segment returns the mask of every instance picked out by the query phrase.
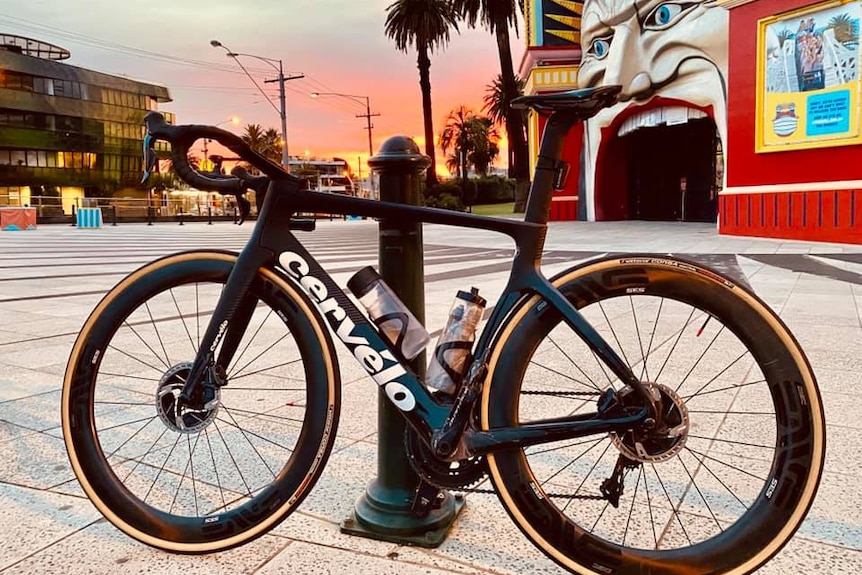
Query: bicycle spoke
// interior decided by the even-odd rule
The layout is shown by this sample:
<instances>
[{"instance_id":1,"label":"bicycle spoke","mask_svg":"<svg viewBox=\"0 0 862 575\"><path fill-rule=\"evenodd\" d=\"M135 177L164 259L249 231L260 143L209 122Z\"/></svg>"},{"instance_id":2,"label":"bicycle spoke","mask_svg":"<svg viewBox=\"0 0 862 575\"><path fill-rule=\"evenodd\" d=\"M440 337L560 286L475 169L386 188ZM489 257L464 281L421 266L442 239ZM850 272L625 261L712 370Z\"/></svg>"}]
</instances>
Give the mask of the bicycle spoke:
<instances>
[{"instance_id":1,"label":"bicycle spoke","mask_svg":"<svg viewBox=\"0 0 862 575\"><path fill-rule=\"evenodd\" d=\"M303 360L300 358L295 360L250 372L238 376L234 375L229 377L230 381L234 381L269 371L282 367L285 367L296 363ZM304 381L302 380L276 375L269 375L271 377L293 381Z\"/></svg>"},{"instance_id":2,"label":"bicycle spoke","mask_svg":"<svg viewBox=\"0 0 862 575\"><path fill-rule=\"evenodd\" d=\"M678 507L674 506L666 487L659 474L655 464L651 464L653 470L670 507L672 514L676 519L686 539L690 545L692 544L691 540L685 528L679 515ZM672 520L672 518L665 526L662 535L659 539L663 539L666 534Z\"/></svg>"},{"instance_id":3,"label":"bicycle spoke","mask_svg":"<svg viewBox=\"0 0 862 575\"><path fill-rule=\"evenodd\" d=\"M240 427L231 413L229 409L225 406L223 406L225 410L230 417L233 422L234 426L239 430L242 435L246 440L251 448L260 459L264 465L270 472L275 479L276 473L272 469L267 462L260 453L256 446L252 442L249 438L244 429Z\"/></svg>"},{"instance_id":4,"label":"bicycle spoke","mask_svg":"<svg viewBox=\"0 0 862 575\"><path fill-rule=\"evenodd\" d=\"M208 428L204 434L208 447L210 454L217 485L219 489L219 493L222 501L223 507L226 508L227 504L224 497L224 492L216 463L214 454L209 436L209 431Z\"/></svg>"},{"instance_id":5,"label":"bicycle spoke","mask_svg":"<svg viewBox=\"0 0 862 575\"><path fill-rule=\"evenodd\" d=\"M153 488L164 470L167 463L174 451L180 440L182 435L178 433L175 442L169 451L151 484L144 497L143 500L145 503Z\"/></svg>"},{"instance_id":6,"label":"bicycle spoke","mask_svg":"<svg viewBox=\"0 0 862 575\"><path fill-rule=\"evenodd\" d=\"M550 335L546 338L550 341L553 346L557 348L564 357L585 377L590 381L592 387L601 392L601 389L595 381L587 374L581 368L554 340Z\"/></svg>"},{"instance_id":7,"label":"bicycle spoke","mask_svg":"<svg viewBox=\"0 0 862 575\"><path fill-rule=\"evenodd\" d=\"M154 330L157 338L165 355L166 364L170 369L171 363L170 358L168 353L166 349L162 338L152 314L148 302L144 302L144 306L146 310Z\"/></svg>"},{"instance_id":8,"label":"bicycle spoke","mask_svg":"<svg viewBox=\"0 0 862 575\"><path fill-rule=\"evenodd\" d=\"M681 396L683 400L687 403L693 398L729 390L736 390L747 386L764 383L768 383L766 379L740 384L735 384L730 386L708 391L702 391L698 393L686 396Z\"/></svg>"},{"instance_id":9,"label":"bicycle spoke","mask_svg":"<svg viewBox=\"0 0 862 575\"><path fill-rule=\"evenodd\" d=\"M746 350L732 362L700 388L700 389L692 395L697 395L705 389L740 360L745 356L749 354L749 350ZM683 380L677 388L677 392L681 386L685 380ZM686 378L689 376L687 374Z\"/></svg>"},{"instance_id":10,"label":"bicycle spoke","mask_svg":"<svg viewBox=\"0 0 862 575\"><path fill-rule=\"evenodd\" d=\"M598 387L595 384L591 385L581 381L566 374L554 369L541 364L536 361L532 361L531 363L536 366L569 380L582 386L600 391Z\"/></svg>"},{"instance_id":11,"label":"bicycle spoke","mask_svg":"<svg viewBox=\"0 0 862 575\"><path fill-rule=\"evenodd\" d=\"M114 346L109 344L108 349L114 350L129 358L138 362L145 366L150 368L160 374L160 378L164 371L164 370L160 368L154 366L144 361L139 358L128 353ZM156 356L159 361L163 361L162 360ZM168 367L166 364L165 366L167 369Z\"/></svg>"},{"instance_id":12,"label":"bicycle spoke","mask_svg":"<svg viewBox=\"0 0 862 575\"><path fill-rule=\"evenodd\" d=\"M608 444L602 453L597 459L575 491L574 494L577 495L590 476L601 461L610 448L612 444L609 440ZM561 512L565 513L566 510L573 500L574 499L570 499L564 506Z\"/></svg>"},{"instance_id":13,"label":"bicycle spoke","mask_svg":"<svg viewBox=\"0 0 862 575\"><path fill-rule=\"evenodd\" d=\"M643 477L648 508L650 520L650 530L653 537L654 543L654 549L657 550L658 548L658 538L655 531L655 523L647 478L647 474L643 471ZM642 472L645 466L641 465Z\"/></svg>"},{"instance_id":14,"label":"bicycle spoke","mask_svg":"<svg viewBox=\"0 0 862 575\"><path fill-rule=\"evenodd\" d=\"M610 329L614 339L619 349L623 356L623 358L630 370L631 368L631 363L628 359L625 350L620 341L615 330L608 317L603 305L599 300L598 305Z\"/></svg>"},{"instance_id":15,"label":"bicycle spoke","mask_svg":"<svg viewBox=\"0 0 862 575\"><path fill-rule=\"evenodd\" d=\"M649 379L647 368L648 359L652 351L652 346L659 322L664 302L664 298L659 298L659 304L649 342L647 347L647 351L643 358L643 370L641 374L641 380L646 375L648 381Z\"/></svg>"},{"instance_id":16,"label":"bicycle spoke","mask_svg":"<svg viewBox=\"0 0 862 575\"><path fill-rule=\"evenodd\" d=\"M709 437L689 434L688 437L690 439L702 439L708 441L712 441L752 447L774 450L776 446L772 445L764 445L746 442L729 440L725 439L721 439L716 437Z\"/></svg>"},{"instance_id":17,"label":"bicycle spoke","mask_svg":"<svg viewBox=\"0 0 862 575\"><path fill-rule=\"evenodd\" d=\"M684 460L677 454L677 458L688 476L690 480L690 484L697 492L709 512L710 515L718 527L720 532L724 531L723 529L705 496L699 487L694 477L685 464ZM686 494L684 494L681 500L681 503L685 500Z\"/></svg>"},{"instance_id":18,"label":"bicycle spoke","mask_svg":"<svg viewBox=\"0 0 862 575\"><path fill-rule=\"evenodd\" d=\"M699 452L686 445L684 449L689 451L706 459L716 462L733 469L739 472L759 480L765 483L767 479L753 474L741 468Z\"/></svg>"},{"instance_id":19,"label":"bicycle spoke","mask_svg":"<svg viewBox=\"0 0 862 575\"><path fill-rule=\"evenodd\" d=\"M625 529L622 541L622 545L625 546L631 520L631 518L635 504L637 496L638 490L643 472L643 467L641 464L639 467L639 472L634 491L628 517L626 523Z\"/></svg>"},{"instance_id":20,"label":"bicycle spoke","mask_svg":"<svg viewBox=\"0 0 862 575\"><path fill-rule=\"evenodd\" d=\"M241 481L246 489L248 497L252 498L252 491L240 469L232 452L226 441L222 432L218 425L218 420L216 419L213 424L233 464L236 469Z\"/></svg>"},{"instance_id":21,"label":"bicycle spoke","mask_svg":"<svg viewBox=\"0 0 862 575\"><path fill-rule=\"evenodd\" d=\"M233 362L233 365L227 369L227 373L232 373L233 370L240 362L245 353L249 348L273 312L271 308L268 313L260 324L256 330L249 339L245 346Z\"/></svg>"},{"instance_id":22,"label":"bicycle spoke","mask_svg":"<svg viewBox=\"0 0 862 575\"><path fill-rule=\"evenodd\" d=\"M169 293L177 311L179 317L187 335L192 348L192 352L195 353L197 352L197 348L195 345L185 320L179 307L178 303L174 294L173 289L168 289Z\"/></svg>"},{"instance_id":23,"label":"bicycle spoke","mask_svg":"<svg viewBox=\"0 0 862 575\"><path fill-rule=\"evenodd\" d=\"M707 346L700 355L675 389L677 393L682 386L700 363L703 358L709 351L724 329L725 325L722 325L719 330L714 336ZM709 385L714 379L709 382L705 385Z\"/></svg>"},{"instance_id":24,"label":"bicycle spoke","mask_svg":"<svg viewBox=\"0 0 862 575\"><path fill-rule=\"evenodd\" d=\"M245 430L234 423L230 421L223 419L218 420L233 427L245 433L247 433L264 441L270 444L278 447L292 454L294 450L281 444L264 436L249 430Z\"/></svg>"},{"instance_id":25,"label":"bicycle spoke","mask_svg":"<svg viewBox=\"0 0 862 575\"><path fill-rule=\"evenodd\" d=\"M692 457L696 459L701 467L707 470L707 471L732 497L738 501L743 508L744 511L748 511L749 507L740 499L736 492L725 484L710 468L703 459L698 459L692 452Z\"/></svg>"},{"instance_id":26,"label":"bicycle spoke","mask_svg":"<svg viewBox=\"0 0 862 575\"><path fill-rule=\"evenodd\" d=\"M633 299L633 296L629 295L629 299L632 313L633 321L637 337L641 355L643 359L643 363L641 375L641 380L646 373L647 379L648 381L649 379L647 371L646 356L647 355L644 351L642 339L641 337L638 323Z\"/></svg>"},{"instance_id":27,"label":"bicycle spoke","mask_svg":"<svg viewBox=\"0 0 862 575\"><path fill-rule=\"evenodd\" d=\"M695 313L696 308L692 307L691 312L688 317L683 326L679 331L676 339L658 372L658 373L655 377L655 381L660 381L661 375L669 360L680 340L685 330L689 325Z\"/></svg>"},{"instance_id":28,"label":"bicycle spoke","mask_svg":"<svg viewBox=\"0 0 862 575\"><path fill-rule=\"evenodd\" d=\"M290 335L292 335L288 332L285 334L264 350L249 362L242 367L234 373L227 374L229 379L234 379L238 378L243 371L245 369L254 363L258 359Z\"/></svg>"}]
</instances>

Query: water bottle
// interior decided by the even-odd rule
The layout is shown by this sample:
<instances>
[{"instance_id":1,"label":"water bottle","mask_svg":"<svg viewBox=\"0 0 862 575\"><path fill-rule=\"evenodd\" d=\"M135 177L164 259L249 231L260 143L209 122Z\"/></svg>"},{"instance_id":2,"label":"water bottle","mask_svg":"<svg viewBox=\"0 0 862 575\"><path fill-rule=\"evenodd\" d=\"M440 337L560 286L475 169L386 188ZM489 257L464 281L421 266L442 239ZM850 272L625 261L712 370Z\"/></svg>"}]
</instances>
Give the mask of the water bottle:
<instances>
[{"instance_id":1,"label":"water bottle","mask_svg":"<svg viewBox=\"0 0 862 575\"><path fill-rule=\"evenodd\" d=\"M433 356L427 370L425 382L428 387L450 394L454 394L463 376L475 337L476 329L482 317L486 300L479 296L477 288L472 288L471 292L459 291L450 310L448 320L438 339Z\"/></svg>"},{"instance_id":2,"label":"water bottle","mask_svg":"<svg viewBox=\"0 0 862 575\"><path fill-rule=\"evenodd\" d=\"M373 267L369 266L361 269L348 280L347 286L365 307L369 315L384 337L397 348L407 360L413 359L430 343L430 336L423 326L382 279Z\"/></svg>"}]
</instances>

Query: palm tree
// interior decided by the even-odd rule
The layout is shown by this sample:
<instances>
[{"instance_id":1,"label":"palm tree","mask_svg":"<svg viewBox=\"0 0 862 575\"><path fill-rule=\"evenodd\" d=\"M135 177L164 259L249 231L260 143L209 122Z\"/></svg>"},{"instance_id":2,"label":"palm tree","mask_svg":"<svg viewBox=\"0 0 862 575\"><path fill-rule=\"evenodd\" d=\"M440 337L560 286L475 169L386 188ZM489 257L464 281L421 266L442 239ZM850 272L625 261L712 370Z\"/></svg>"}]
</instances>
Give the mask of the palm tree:
<instances>
[{"instance_id":1,"label":"palm tree","mask_svg":"<svg viewBox=\"0 0 862 575\"><path fill-rule=\"evenodd\" d=\"M256 151L260 151L262 149L263 141L263 134L264 132L262 126L258 124L249 124L245 126L243 135L241 137L244 142Z\"/></svg>"},{"instance_id":2,"label":"palm tree","mask_svg":"<svg viewBox=\"0 0 862 575\"><path fill-rule=\"evenodd\" d=\"M448 0L397 0L387 7L387 16L385 24L386 35L395 42L397 49L406 53L412 46L417 52L417 63L419 70L424 122L425 150L431 161L427 174L427 185L431 186L437 183L436 168L436 159L432 115L429 53L447 45L450 39L450 30L458 31L457 18Z\"/></svg>"},{"instance_id":3,"label":"palm tree","mask_svg":"<svg viewBox=\"0 0 862 575\"><path fill-rule=\"evenodd\" d=\"M447 158L447 167L453 172L459 172L463 182L467 181L467 171L471 165L478 174L486 175L490 165L499 153L498 135L491 118L477 115L464 105L450 112L440 136L441 149L447 154L450 148L454 151Z\"/></svg>"},{"instance_id":4,"label":"palm tree","mask_svg":"<svg viewBox=\"0 0 862 575\"><path fill-rule=\"evenodd\" d=\"M509 40L509 27L517 23L517 12L522 3L516 0L453 0L453 8L472 28L480 23L489 29L496 37L500 61L502 88L508 102L518 96L518 91ZM510 108L506 116L506 130L511 151L510 158L509 175L517 180L514 212L525 211L529 185L529 162L524 120L521 112Z\"/></svg>"},{"instance_id":5,"label":"palm tree","mask_svg":"<svg viewBox=\"0 0 862 575\"><path fill-rule=\"evenodd\" d=\"M483 99L484 103L483 110L497 125L505 125L506 120L510 109L510 101L506 96L503 84L502 75L498 74L491 83L486 86L486 93ZM517 76L515 77L518 95L522 95L527 81ZM514 150L511 145L508 150L508 165L513 166L515 162L513 156Z\"/></svg>"},{"instance_id":6,"label":"palm tree","mask_svg":"<svg viewBox=\"0 0 862 575\"><path fill-rule=\"evenodd\" d=\"M263 134L263 155L270 159L280 163L282 151L282 142L280 132L273 128L268 128Z\"/></svg>"}]
</instances>

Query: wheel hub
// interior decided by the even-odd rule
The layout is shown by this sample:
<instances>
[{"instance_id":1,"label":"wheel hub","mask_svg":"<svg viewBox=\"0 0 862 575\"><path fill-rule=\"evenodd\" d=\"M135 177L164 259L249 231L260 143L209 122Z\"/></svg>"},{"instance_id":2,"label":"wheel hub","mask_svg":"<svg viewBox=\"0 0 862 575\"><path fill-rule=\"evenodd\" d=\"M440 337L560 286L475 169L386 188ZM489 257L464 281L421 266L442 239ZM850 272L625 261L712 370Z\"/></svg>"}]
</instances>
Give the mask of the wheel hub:
<instances>
[{"instance_id":1,"label":"wheel hub","mask_svg":"<svg viewBox=\"0 0 862 575\"><path fill-rule=\"evenodd\" d=\"M182 362L169 369L163 376L159 382L155 400L157 412L164 425L177 432L189 434L198 432L204 429L214 421L220 405L220 390L217 386L213 388L213 397L206 404L202 410L193 409L179 404L179 398L192 367L192 362Z\"/></svg>"},{"instance_id":2,"label":"wheel hub","mask_svg":"<svg viewBox=\"0 0 862 575\"><path fill-rule=\"evenodd\" d=\"M686 442L690 427L689 413L684 401L674 390L663 384L645 382L644 384L660 407L662 415L662 423L650 429L632 429L621 435L614 432L610 433L611 440L618 450L629 459L645 463L654 463L668 460L681 451ZM636 401L633 388L627 387L619 393L619 400L624 404Z\"/></svg>"}]
</instances>

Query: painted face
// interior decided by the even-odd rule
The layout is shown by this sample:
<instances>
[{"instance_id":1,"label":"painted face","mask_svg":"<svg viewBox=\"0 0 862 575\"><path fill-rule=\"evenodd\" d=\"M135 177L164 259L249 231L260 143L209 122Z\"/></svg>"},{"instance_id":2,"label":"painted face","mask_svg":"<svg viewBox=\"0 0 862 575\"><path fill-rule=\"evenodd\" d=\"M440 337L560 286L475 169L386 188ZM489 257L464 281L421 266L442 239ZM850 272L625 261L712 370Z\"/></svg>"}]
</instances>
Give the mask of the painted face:
<instances>
[{"instance_id":1,"label":"painted face","mask_svg":"<svg viewBox=\"0 0 862 575\"><path fill-rule=\"evenodd\" d=\"M588 219L594 219L595 166L610 138L618 137L619 128L629 119L628 125L638 121L637 117L650 113L654 116L658 107L675 106L677 116L681 107L697 109L691 116L709 114L715 122L722 144L726 145L726 97L728 12L711 1L699 2L656 0L585 0L582 22L582 44L584 55L578 77L579 87L621 84L620 102L613 107L604 110L587 122L585 147L587 155L586 202Z\"/></svg>"}]
</instances>

